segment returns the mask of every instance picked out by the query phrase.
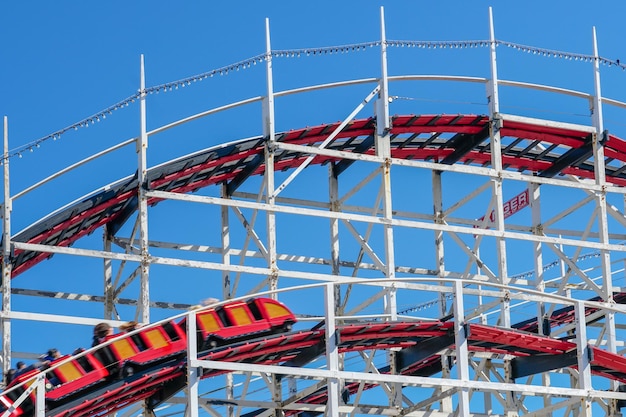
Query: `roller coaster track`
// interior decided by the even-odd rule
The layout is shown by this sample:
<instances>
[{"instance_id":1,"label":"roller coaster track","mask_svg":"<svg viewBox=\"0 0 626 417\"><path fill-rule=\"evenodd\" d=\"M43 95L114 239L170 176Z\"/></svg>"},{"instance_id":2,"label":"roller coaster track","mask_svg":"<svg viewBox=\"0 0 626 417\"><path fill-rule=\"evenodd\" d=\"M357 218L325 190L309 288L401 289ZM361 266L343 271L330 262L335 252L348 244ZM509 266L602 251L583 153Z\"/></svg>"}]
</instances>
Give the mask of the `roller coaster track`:
<instances>
[{"instance_id":1,"label":"roller coaster track","mask_svg":"<svg viewBox=\"0 0 626 417\"><path fill-rule=\"evenodd\" d=\"M111 234L115 234L137 208L137 177L131 176L105 187L33 224L11 238L17 247L12 261L12 277L16 276L52 255L43 246L70 246L80 238L105 225ZM500 133L503 139L510 138L513 144L502 145L502 158L504 167L510 170L536 174L541 177L553 177L560 174L569 174L585 178L594 178L594 168L592 156L592 129L577 125L554 125L535 120L504 116ZM404 115L393 117L391 133L391 156L398 159L431 161L446 165L458 163L490 166L491 152L488 139L491 122L485 115ZM149 190L177 193L188 193L214 184L225 183L230 194L249 177L264 174L264 138L257 137L207 149L149 169L147 176ZM352 120L323 150L330 151L341 151L343 155L315 154L319 149L315 147L325 141L340 124L336 123L294 130L275 135L279 148L275 152L275 169L279 171L298 167L307 159L309 150L314 156L312 164L336 163L334 170L338 175L361 157L374 155L375 118ZM606 180L617 185L626 185L626 172L609 161L626 162L626 141L606 132L602 142L607 161ZM29 246L20 248L20 243L41 245L35 251ZM153 196L147 203L155 205L162 199Z\"/></svg>"},{"instance_id":2,"label":"roller coaster track","mask_svg":"<svg viewBox=\"0 0 626 417\"><path fill-rule=\"evenodd\" d=\"M372 322L338 326L340 354L372 349L400 349L397 369L402 375L415 376L431 376L442 370L440 351L454 347L454 322L425 321L421 322ZM149 406L155 406L185 387L187 376L185 359L178 358L122 380L116 381L94 391L90 391L66 404L47 412L47 416L70 417L84 417L110 414L131 404L146 400ZM549 357L549 363L541 370L551 370L566 367L577 367L576 344L566 340L561 340L517 330L477 324L467 324L469 351L513 355L513 377L529 376L526 366L529 362ZM325 329L318 329L285 333L225 346L198 355L198 359L259 365L283 364L290 366L302 366L325 353ZM591 365L593 373L614 380L626 383L626 359L622 356L592 346ZM326 390L322 389L301 399L301 403L320 404L326 401ZM209 378L221 374L223 370L205 369L202 378ZM352 394L359 388L359 383L350 383L344 388ZM375 384L368 384L361 389L371 388ZM388 372L388 368L378 370L382 373ZM291 411L289 415L296 415L297 411Z\"/></svg>"},{"instance_id":3,"label":"roller coaster track","mask_svg":"<svg viewBox=\"0 0 626 417\"><path fill-rule=\"evenodd\" d=\"M35 223L12 237L17 248L11 261L13 278L51 256L43 246L70 246L82 237L105 225L110 233L115 234L137 208L137 178L132 176L101 189ZM404 115L393 117L391 133L391 156L398 159L428 161L446 165L459 163L490 166L491 152L488 139L492 121L485 115ZM594 179L593 132L580 126L556 125L503 116L500 135L512 139L502 146L502 160L506 169L548 177L565 174ZM355 352L370 349L400 349L398 368L403 375L431 376L441 371L441 351L454 347L454 323L450 321L425 321L421 322L373 322L337 326L340 353ZM264 138L258 137L207 149L150 169L148 173L148 190L188 193L213 184L226 183L230 194L250 176L264 174ZM374 154L375 118L352 120L322 151L314 146L326 140L340 124L336 123L289 131L277 135L276 170L296 169L310 155L315 155L312 164L336 162L334 169L338 174L347 169L354 161ZM96 416L110 414L140 400L155 406L185 387L187 378L186 359L178 358L122 380L116 381L50 411L47 415L63 417ZM534 319L514 325L512 329L469 323L466 330L470 351L512 355L515 363L523 364L530 358L550 357L554 367L576 367L576 343L537 334L540 324ZM198 359L255 364L281 364L302 367L325 352L325 330L320 328L276 335L225 346L199 355ZM616 381L626 382L626 358L592 346L591 368L594 373ZM606 160L626 162L626 141L607 133L602 141ZM606 181L621 186L626 185L626 172L607 163ZM550 326L571 322L574 317L573 308L564 308L551 314ZM326 392L322 390L301 399L305 403L324 403ZM201 377L209 378L225 371L208 369ZM359 384L351 383L346 386L347 392L356 392ZM626 295L615 294L615 301L623 303ZM148 204L158 204L162 199L153 196ZM525 373L518 367L513 376L521 376ZM588 315L595 311L587 308Z\"/></svg>"}]
</instances>

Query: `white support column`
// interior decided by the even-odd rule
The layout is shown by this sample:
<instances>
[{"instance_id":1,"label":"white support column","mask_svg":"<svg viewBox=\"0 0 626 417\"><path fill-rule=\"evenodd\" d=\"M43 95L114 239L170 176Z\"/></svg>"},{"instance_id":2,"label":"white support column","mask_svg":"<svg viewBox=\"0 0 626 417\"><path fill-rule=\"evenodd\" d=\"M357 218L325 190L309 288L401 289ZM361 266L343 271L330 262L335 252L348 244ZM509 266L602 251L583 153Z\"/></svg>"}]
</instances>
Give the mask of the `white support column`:
<instances>
[{"instance_id":1,"label":"white support column","mask_svg":"<svg viewBox=\"0 0 626 417\"><path fill-rule=\"evenodd\" d=\"M332 275L340 275L340 262L339 223L338 218L330 218L330 235L331 271ZM339 199L338 180L334 170L334 163L328 164L329 180L329 194L330 210L336 212L341 212L341 203ZM334 303L333 308L335 314L342 315L341 307L342 303L341 296L341 287L335 284L333 297ZM290 394L295 395L291 391L296 389L296 379L289 379L290 385ZM344 369L343 355L339 355L339 366L340 371ZM343 389L343 383L340 383L339 390Z\"/></svg>"},{"instance_id":2,"label":"white support column","mask_svg":"<svg viewBox=\"0 0 626 417\"><path fill-rule=\"evenodd\" d=\"M499 112L499 103L498 82L496 52L496 42L492 11L490 6L489 11L490 39L490 51L491 79L488 85L488 96L491 121L491 159L492 167L499 175L503 169L501 151L501 141L500 132L502 121ZM498 178L492 180L493 188L493 195L495 199L495 228L501 233L505 231L504 222L502 180L499 176ZM509 281L507 270L506 253L506 246L504 238L497 238L498 275L502 284L508 285ZM510 309L509 302L504 300L502 305L501 322L501 326L510 327Z\"/></svg>"},{"instance_id":3,"label":"white support column","mask_svg":"<svg viewBox=\"0 0 626 417\"><path fill-rule=\"evenodd\" d=\"M538 236L543 236L541 224L540 186L539 184L533 183L529 185L529 199L531 211L533 233ZM533 245L533 253L535 276L535 288L541 292L545 291L542 251L542 246L540 242L535 242ZM537 311L538 333L541 334L548 335L543 330L543 326L545 311L545 306L543 302L537 302Z\"/></svg>"},{"instance_id":4,"label":"white support column","mask_svg":"<svg viewBox=\"0 0 626 417\"><path fill-rule=\"evenodd\" d=\"M604 129L603 122L602 100L600 76L600 61L595 26L592 30L593 48L594 59L593 62L594 86L595 94L592 101L593 105L592 112L592 121L598 135L602 134ZM603 181L605 180L605 173L604 169L600 170L597 164L593 167L595 168L596 182L600 179ZM599 148L603 153L603 148ZM597 149L594 145L594 151Z\"/></svg>"},{"instance_id":5,"label":"white support column","mask_svg":"<svg viewBox=\"0 0 626 417\"><path fill-rule=\"evenodd\" d=\"M274 207L276 202L275 189L275 173L274 169L275 157L275 126L272 53L270 35L270 30L269 19L266 18L265 24L266 48L266 73L267 95L263 101L263 124L264 136L266 140L265 149L265 182L266 202L270 207ZM268 267L271 271L268 280L268 286L270 291L275 291L278 287L278 276L276 232L276 215L274 211L270 209L266 211L267 245L267 259ZM273 378L273 400L277 403L282 403L282 384L278 379ZM280 417L284 415L283 410L277 410L275 416ZM277 298L277 293L272 293L271 298Z\"/></svg>"},{"instance_id":6,"label":"white support column","mask_svg":"<svg viewBox=\"0 0 626 417\"><path fill-rule=\"evenodd\" d=\"M495 229L502 234L505 230L504 219L504 211L503 184L501 175L503 168L501 150L501 141L500 130L502 126L502 120L499 110L499 92L497 67L496 42L492 8L490 6L489 13L490 47L490 57L491 79L488 85L488 98L491 123L490 139L491 143L491 165L497 176L492 181L492 191L495 202L494 212L495 216ZM506 239L498 236L496 243L499 282L504 285L509 285L506 249ZM510 308L510 301L506 297L501 301L500 326L511 327ZM518 415L516 408L514 394L510 392L506 392L505 416L513 417ZM510 378L511 372L510 363L507 359L504 364L506 378Z\"/></svg>"},{"instance_id":7,"label":"white support column","mask_svg":"<svg viewBox=\"0 0 626 417\"><path fill-rule=\"evenodd\" d=\"M384 13L384 8L380 7L381 40L381 74L378 97L376 101L376 134L375 143L376 155L386 158L382 170L382 194L383 216L386 221L383 226L385 254L385 276L391 280L395 280L395 257L393 228L390 223L393 217L392 206L391 177L391 162L390 139L391 122L390 118L387 64L387 46ZM388 289L385 299L385 311L390 320L397 320L397 310L396 289L393 287ZM391 404L396 407L402 407L402 384L390 384L391 394L390 398ZM396 353L392 350L389 354L389 362L391 366L391 373L395 373Z\"/></svg>"},{"instance_id":8,"label":"white support column","mask_svg":"<svg viewBox=\"0 0 626 417\"><path fill-rule=\"evenodd\" d=\"M221 212L221 220L222 230L221 234L222 246L222 264L227 267L222 272L222 296L224 300L231 299L233 296L231 287L230 272L226 269L231 263L231 256L230 251L231 247L230 238L229 207L225 205L220 206ZM223 183L221 191L223 199L231 198L229 197L227 191L227 185Z\"/></svg>"},{"instance_id":9,"label":"white support column","mask_svg":"<svg viewBox=\"0 0 626 417\"><path fill-rule=\"evenodd\" d=\"M381 6L380 11L381 37L381 74L379 98L377 102L377 131L379 136L383 136L388 132L391 127L390 120L388 82L387 59L387 50L386 35L384 15L384 8Z\"/></svg>"},{"instance_id":10,"label":"white support column","mask_svg":"<svg viewBox=\"0 0 626 417\"><path fill-rule=\"evenodd\" d=\"M104 319L113 319L113 297L114 293L112 285L112 259L108 258L103 258L103 273L104 283L103 288L104 294ZM105 225L103 235L103 250L106 252L111 252L112 248L112 243L110 238L107 225Z\"/></svg>"},{"instance_id":11,"label":"white support column","mask_svg":"<svg viewBox=\"0 0 626 417\"><path fill-rule=\"evenodd\" d=\"M592 119L596 132L594 136L593 145L594 169L596 184L602 187L606 185L605 160L604 151L602 140L605 134L604 130L602 110L602 99L599 66L599 56L595 28L593 28L594 74L595 95L593 99ZM601 191L596 193L598 212L598 227L600 242L607 245L610 243L609 238L606 193L603 187ZM613 302L613 288L611 267L610 250L601 249L601 258L603 278L603 299L608 302ZM608 347L611 352L616 352L615 331L615 324L614 313L607 312L606 317L607 339Z\"/></svg>"},{"instance_id":12,"label":"white support column","mask_svg":"<svg viewBox=\"0 0 626 417\"><path fill-rule=\"evenodd\" d=\"M43 373L36 379L35 385L36 384L35 392L36 396L35 409L35 417L45 417L45 407L46 383Z\"/></svg>"},{"instance_id":13,"label":"white support column","mask_svg":"<svg viewBox=\"0 0 626 417\"><path fill-rule=\"evenodd\" d=\"M331 268L331 273L334 275L340 275L339 258L339 220L336 218L330 218L330 236ZM341 211L341 203L338 196L338 179L334 172L334 164L328 164L329 180L329 193L330 211L337 212ZM340 303L340 299L335 299L336 303Z\"/></svg>"},{"instance_id":14,"label":"white support column","mask_svg":"<svg viewBox=\"0 0 626 417\"><path fill-rule=\"evenodd\" d=\"M444 218L442 188L442 171L432 171L433 214L435 224L444 224L445 222ZM439 230L435 230L435 257L437 275L441 278L445 278L444 248L443 237L443 231ZM441 318L447 314L447 308L446 293L439 293L439 301L440 305L439 312Z\"/></svg>"},{"instance_id":15,"label":"white support column","mask_svg":"<svg viewBox=\"0 0 626 417\"><path fill-rule=\"evenodd\" d=\"M11 280L12 272L11 239L11 221L12 201L10 193L9 168L8 123L8 119L6 115L4 118L4 139L3 164L4 189L3 220L3 240L2 289L2 307L3 317L1 322L2 326L2 370L4 375L11 368L11 322L9 317L11 310Z\"/></svg>"},{"instance_id":16,"label":"white support column","mask_svg":"<svg viewBox=\"0 0 626 417\"><path fill-rule=\"evenodd\" d=\"M222 296L224 300L230 299L233 297L230 278L230 271L226 269L231 263L230 248L231 250L230 237L229 207L225 205L220 207L221 213L221 220L222 230L221 234L222 246L222 264L226 267L222 271ZM234 397L234 385L232 372L225 375L226 385L225 387L227 400L232 400ZM229 417L234 417L234 406L230 405L226 405L226 415ZM222 198L230 198L227 192L227 184L223 184L221 190Z\"/></svg>"},{"instance_id":17,"label":"white support column","mask_svg":"<svg viewBox=\"0 0 626 417\"><path fill-rule=\"evenodd\" d=\"M325 285L325 296L326 310L325 318L326 352L327 365L330 372L339 372L339 367L338 340L338 336L336 328L334 308L335 304L334 298L335 294L334 284L330 283ZM330 377L327 382L327 388L328 396L327 401L326 416L333 417L339 416L340 396L340 383L339 379L335 377Z\"/></svg>"},{"instance_id":18,"label":"white support column","mask_svg":"<svg viewBox=\"0 0 626 417\"><path fill-rule=\"evenodd\" d=\"M199 369L194 363L197 359L197 335L196 316L195 312L191 312L187 318L187 380L187 388L188 392L187 399L187 410L186 417L198 417L199 411L199 403L198 399L199 393L198 386L200 378Z\"/></svg>"},{"instance_id":19,"label":"white support column","mask_svg":"<svg viewBox=\"0 0 626 417\"><path fill-rule=\"evenodd\" d=\"M144 324L150 322L149 295L149 272L150 264L148 238L147 199L146 193L148 185L147 182L147 150L148 144L146 106L145 77L144 58L145 56L141 55L140 64L140 128L141 132L137 142L138 168L138 212L140 227L140 247L142 260L140 265L141 271L140 294L139 306L141 310L141 319Z\"/></svg>"},{"instance_id":20,"label":"white support column","mask_svg":"<svg viewBox=\"0 0 626 417\"><path fill-rule=\"evenodd\" d=\"M443 206L442 175L442 171L432 171L433 216L435 224L445 224ZM435 230L435 250L437 275L441 278L445 278L444 247L443 237L445 236L441 230ZM444 317L447 313L447 293L439 292L439 316ZM441 412L452 413L453 409L452 398L449 396L442 396L441 403ZM442 367L442 378L450 378L450 368L447 355L442 355L440 359ZM450 390L444 386L437 389L442 393ZM440 285L446 285L443 281Z\"/></svg>"},{"instance_id":21,"label":"white support column","mask_svg":"<svg viewBox=\"0 0 626 417\"><path fill-rule=\"evenodd\" d=\"M275 203L276 198L274 194L275 186L274 160L275 144L275 127L274 104L272 56L270 34L269 19L266 19L266 71L267 95L263 102L263 122L264 137L266 138L265 153L265 171L266 193L266 203L272 207ZM275 212L271 210L266 211L267 221L267 235L268 267L272 271L269 280L269 290L276 290L278 287L278 274L277 261ZM276 294L272 294L272 298L276 298Z\"/></svg>"},{"instance_id":22,"label":"white support column","mask_svg":"<svg viewBox=\"0 0 626 417\"><path fill-rule=\"evenodd\" d=\"M541 212L540 185L532 182L529 186L529 199L531 211L533 233L538 236L543 236L543 232L541 224ZM535 279L535 287L537 291L544 292L545 290L544 271L542 249L542 244L538 242L533 243ZM544 329L544 323L547 318L546 313L546 305L542 302L537 302L537 314L538 334L550 336L550 329ZM542 382L544 386L550 386L550 373L545 372L541 374ZM551 397L546 395L543 398L544 407L551 406Z\"/></svg>"},{"instance_id":23,"label":"white support column","mask_svg":"<svg viewBox=\"0 0 626 417\"><path fill-rule=\"evenodd\" d=\"M594 60L593 61L594 85L595 93L593 98L592 119L596 132L593 137L593 154L595 183L603 188L595 193L596 197L599 239L602 244L606 245L610 243L609 239L607 205L607 196L604 187L606 183L605 160L603 142L605 134L604 130L600 73L600 63L595 26L592 31ZM610 251L605 249L600 250L602 274L602 297L606 302L613 303L613 288ZM616 341L616 332L615 313L608 310L605 314L605 335L607 343L607 350L613 353L617 352ZM607 415L614 415L619 414L620 410L616 408L615 401L610 401L611 406ZM617 381L611 381L612 390L617 390L618 385Z\"/></svg>"},{"instance_id":24,"label":"white support column","mask_svg":"<svg viewBox=\"0 0 626 417\"><path fill-rule=\"evenodd\" d=\"M389 132L391 128L389 117L388 87L386 53L386 43L384 19L384 12L381 7L381 69L382 74L380 82L379 96L376 102L376 111L377 129L375 143L376 151L376 155L386 158L382 171L383 203L383 215L386 220L392 220L392 215L391 172L391 162L390 141ZM384 237L386 261L385 266L385 275L390 279L395 279L395 261L394 252L393 229L389 222L385 222L384 229ZM397 313L396 298L395 289L390 289L386 298L386 304L387 312L392 320L396 319Z\"/></svg>"},{"instance_id":25,"label":"white support column","mask_svg":"<svg viewBox=\"0 0 626 417\"><path fill-rule=\"evenodd\" d=\"M470 380L469 369L469 357L468 344L466 330L466 323L464 318L463 281L454 281L454 299L453 303L454 309L454 314L456 362L458 377L462 382L466 382ZM469 417L469 388L463 387L458 389L458 411L456 415L460 417Z\"/></svg>"},{"instance_id":26,"label":"white support column","mask_svg":"<svg viewBox=\"0 0 626 417\"><path fill-rule=\"evenodd\" d=\"M578 388L585 390L592 390L590 355L590 348L587 341L585 314L585 307L583 301L576 301L574 306L575 310L576 337L578 364ZM591 410L591 401L589 397L581 398L581 417L589 417L592 415Z\"/></svg>"}]
</instances>

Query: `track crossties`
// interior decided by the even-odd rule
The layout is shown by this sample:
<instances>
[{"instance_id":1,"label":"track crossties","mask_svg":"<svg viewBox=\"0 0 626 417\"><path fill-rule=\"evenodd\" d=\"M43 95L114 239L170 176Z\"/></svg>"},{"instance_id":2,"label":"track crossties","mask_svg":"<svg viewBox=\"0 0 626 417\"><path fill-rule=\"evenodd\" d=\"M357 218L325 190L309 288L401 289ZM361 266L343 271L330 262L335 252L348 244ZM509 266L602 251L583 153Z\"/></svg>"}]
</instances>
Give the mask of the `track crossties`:
<instances>
[{"instance_id":1,"label":"track crossties","mask_svg":"<svg viewBox=\"0 0 626 417\"><path fill-rule=\"evenodd\" d=\"M589 128L545 123L534 120L527 121L504 117L499 123L501 139L502 162L505 169L551 177L562 175L573 175L584 178L594 178L593 151L594 136ZM444 164L468 164L482 166L491 166L491 147L489 137L494 127L488 117L483 115L402 115L393 117L390 134L391 156L398 159L429 161ZM263 174L265 170L263 157L265 138L257 137L214 147L197 152L150 169L147 177L150 190L187 193L215 184L226 184L231 193L251 176ZM38 221L13 237L12 241L55 246L70 246L80 238L105 225L113 235L137 209L137 178L133 176L120 180L105 189L97 190L84 199ZM329 150L374 155L375 118L352 120L325 148ZM597 141L604 147L607 181L620 186L626 185L626 174L620 165L612 162L626 162L626 141L605 132ZM276 134L277 141L290 144L313 146L320 145L340 124L334 123ZM17 250L13 259L13 277L18 275L51 255L47 253ZM275 170L287 170L297 168L310 154L277 149L275 157ZM355 161L327 155L315 155L312 164L335 163L335 174L343 173ZM151 199L148 204L158 204L158 199Z\"/></svg>"}]
</instances>

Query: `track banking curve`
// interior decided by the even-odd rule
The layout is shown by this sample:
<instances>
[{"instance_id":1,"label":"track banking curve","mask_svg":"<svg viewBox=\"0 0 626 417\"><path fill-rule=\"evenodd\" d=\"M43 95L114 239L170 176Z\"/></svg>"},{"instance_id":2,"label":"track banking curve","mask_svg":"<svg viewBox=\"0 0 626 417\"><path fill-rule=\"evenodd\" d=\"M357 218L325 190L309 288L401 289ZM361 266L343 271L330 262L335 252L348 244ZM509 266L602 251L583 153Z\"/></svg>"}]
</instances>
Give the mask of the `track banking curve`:
<instances>
[{"instance_id":1,"label":"track banking curve","mask_svg":"<svg viewBox=\"0 0 626 417\"><path fill-rule=\"evenodd\" d=\"M500 134L503 139L501 152L504 169L550 178L559 175L573 175L584 178L594 178L593 149L593 129L577 125L553 124L538 120L503 115ZM434 162L441 165L468 164L490 167L491 153L489 138L491 125L488 115L441 115L405 115L392 117L391 140L391 156L398 160ZM224 183L230 195L250 176L264 174L264 148L266 141L262 136L206 149L147 170L148 190L176 193L188 193L210 185ZM87 197L35 223L12 237L12 242L50 246L70 246L82 237L105 225L113 236L137 209L137 176L131 176L93 193ZM338 175L356 161L374 155L375 118L352 120L322 149L315 148L335 131L339 123L328 124L283 132L276 135L275 171L297 168L312 154L314 164L337 162L334 170ZM626 141L606 132L602 140L606 161L606 181L619 186L626 185L626 172L610 161L626 163ZM16 276L50 256L43 247L36 250L16 249L12 261L12 277ZM342 161L323 150L342 152ZM147 200L150 205L157 204L161 199L154 197Z\"/></svg>"},{"instance_id":2,"label":"track banking curve","mask_svg":"<svg viewBox=\"0 0 626 417\"><path fill-rule=\"evenodd\" d=\"M505 169L548 179L562 174L594 179L593 144L594 132L591 128L502 115L499 131L503 141L501 152ZM391 157L398 161L419 161L436 164L442 169L455 164L467 164L489 167L492 159L489 139L493 123L486 115L440 115L394 115L390 133ZM397 373L416 376L431 376L441 371L441 350L454 348L454 321L442 319L437 321L404 321L357 323L337 326L340 352L353 352L369 349L400 349ZM230 195L250 176L264 174L265 138L259 137L207 149L149 169L147 176L148 190L175 193L188 193L210 185L225 184ZM110 233L115 234L138 208L136 176L131 176L101 190L45 218L15 235L11 241L28 244L52 246L70 246L82 237L105 225ZM539 334L539 328L573 322L575 318L573 306L553 311L545 324L533 319L504 328L479 324L468 324L466 330L470 351L513 355L514 378L527 375L527 361L548 357L556 368L577 367L576 343ZM312 164L334 163L333 169L338 175L356 161L373 156L376 131L375 118L352 120L323 148L318 147L340 126L336 123L282 132L276 135L275 170L295 169L312 154ZM77 400L50 415L67 417L105 415L145 399L153 407L186 385L186 360L181 360L114 383L101 393ZM304 366L325 352L325 331L320 327L232 344L205 353L198 359L254 364ZM617 186L626 186L626 171L615 166L614 161L626 163L626 141L606 132L601 141L606 159L606 180ZM590 363L593 373L626 384L626 358L593 346ZM17 249L11 262L14 277L49 257L51 253L38 250ZM301 403L319 404L325 402L326 390L322 390L300 399ZM225 372L221 370L205 370L203 377L207 378ZM360 387L358 383L346 384L346 392L353 393ZM625 293L614 293L613 302L624 303ZM147 203L153 206L162 200L153 196ZM585 314L592 315L596 310L587 307ZM341 151L341 159L332 153Z\"/></svg>"},{"instance_id":3,"label":"track banking curve","mask_svg":"<svg viewBox=\"0 0 626 417\"><path fill-rule=\"evenodd\" d=\"M440 351L455 347L454 322L444 319L429 321L363 322L337 326L340 353L357 352L371 349L396 350L398 354L395 366L400 375L429 377L441 371L442 363ZM129 405L143 401L149 409L154 408L185 387L187 382L187 358L176 357L120 380L113 380L95 390L85 390L83 395L46 412L46 416L81 417L108 415ZM472 323L465 326L470 351L512 355L513 379L531 375L536 372L577 366L576 343L541 335L520 329L532 329L536 322L529 321L515 325L510 329ZM250 365L263 365L304 366L325 353L325 328L321 323L310 329L273 335L224 345L198 354L200 360L244 363ZM592 346L590 363L593 373L626 384L626 358ZM570 309L566 308L553 313L549 322L551 326L563 325L575 319ZM299 400L299 404L325 404L327 395L325 387ZM375 383L362 384L354 382L345 384L343 392L347 396L375 387ZM201 378L210 378L228 371L207 368ZM546 357L550 361L534 367L529 367L530 361L545 361ZM300 410L286 410L285 415L300 415ZM626 302L626 296L617 293L615 301ZM587 308L585 314L589 316L595 312L595 308ZM386 367L378 370L381 374L389 373L390 369ZM130 333L114 339L131 338ZM252 417L264 410L245 414Z\"/></svg>"}]
</instances>

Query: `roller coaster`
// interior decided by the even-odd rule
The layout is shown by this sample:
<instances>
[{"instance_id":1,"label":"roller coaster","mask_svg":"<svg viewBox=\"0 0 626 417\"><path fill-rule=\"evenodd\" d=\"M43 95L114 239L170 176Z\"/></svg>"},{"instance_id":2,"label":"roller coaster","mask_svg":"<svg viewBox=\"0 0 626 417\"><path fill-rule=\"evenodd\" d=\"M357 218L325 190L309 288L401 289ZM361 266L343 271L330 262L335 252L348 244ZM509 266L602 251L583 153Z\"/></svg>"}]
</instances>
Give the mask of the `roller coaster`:
<instances>
[{"instance_id":1,"label":"roller coaster","mask_svg":"<svg viewBox=\"0 0 626 417\"><path fill-rule=\"evenodd\" d=\"M259 298L243 302L232 302L194 312L179 323L171 321L150 325L126 334L112 336L109 341L88 351L79 348L72 356L62 357L51 363L49 369L30 371L15 379L0 398L4 414L14 416L33 415L37 406L35 391L38 383L45 390L45 416L90 416L110 414L135 402L144 401L151 410L185 387L187 380L187 351L197 350L197 360L234 362L251 365L281 364L292 367L305 365L326 352L327 333L322 323L312 329L286 333L295 321L295 315L275 300ZM441 351L453 348L458 341L456 323L445 320L367 322L337 326L339 353L355 352L371 349L399 349L394 367L399 375L429 377L442 371ZM548 337L520 329L538 330L537 322L532 320L516 324L512 329L471 323L465 324L461 332L465 335L468 351L511 356L512 379L562 368L579 366L577 344L570 341ZM592 373L617 382L626 382L626 358L593 346L589 348L589 366ZM600 310L590 307L583 310L584 317L576 317L574 306L553 312L548 323L550 327L566 325L575 320L584 320ZM303 404L327 404L328 392L324 387L300 399ZM365 386L357 382L345 384L342 392L346 401L359 390L373 388L375 382ZM197 333L188 340L183 329L189 318L195 318ZM212 378L224 370L206 368L201 378ZM626 294L615 294L615 301L625 302ZM286 415L303 415L294 409ZM380 368L379 373L387 374L390 368Z\"/></svg>"},{"instance_id":2,"label":"roller coaster","mask_svg":"<svg viewBox=\"0 0 626 417\"><path fill-rule=\"evenodd\" d=\"M142 62L140 91L116 106L140 102L141 134L73 165L71 170L131 145L138 156L135 173L91 192L11 234L11 203L51 182L66 170L12 196L6 189L3 210L3 363L5 374L12 360L11 325L22 319L92 326L103 319L12 311L11 297L32 295L103 302L106 322L120 323L119 306L130 304L143 327L88 349L80 348L46 367L19 376L0 393L2 416L199 415L257 416L370 415L434 416L601 415L619 416L626 401L626 366L623 331L626 296L619 284L623 272L625 229L626 141L605 125L601 110L624 111L626 103L600 96L600 65L612 62L598 55L570 54L496 40L492 21L489 41L387 41L381 9L382 39L373 43L303 50L272 51L267 27L267 51L260 56L190 78L146 88ZM147 96L204 80L215 74L250 67L251 62L265 63L267 94L204 111L148 131L145 121ZM230 110L261 104L264 133L195 151L153 166L146 165L148 139ZM274 63L278 58L375 48L380 51L381 76L277 91L272 90ZM496 46L592 63L596 91L590 93L497 78ZM387 75L388 48L399 47L480 47L489 52L490 76ZM14 288L11 282L45 268L44 259L66 262L84 258L104 260L104 293L100 297ZM276 131L274 101L336 90L351 91L357 104L343 121ZM435 82L486 86L486 112L418 113L401 101L403 85ZM498 91L504 87L557 95L591 106L591 117L584 124L501 113ZM197 212L186 208L196 206L208 234L200 243L148 239L148 218L158 217L156 210L172 209L172 222ZM169 286L195 282L184 289L196 296L200 288L221 288L224 302L196 309L189 304L153 301L149 294L164 275ZM49 136L56 139L109 112L111 108ZM8 185L11 157L5 120L4 177ZM186 311L155 322L149 315L157 308ZM87 237L103 230L103 248L91 247ZM181 272L172 275L170 270L202 272L201 284ZM314 243L321 230L329 241L325 251ZM356 117L371 103L375 116ZM118 282L128 264L135 266L123 283ZM409 111L391 115L392 106Z\"/></svg>"}]
</instances>

